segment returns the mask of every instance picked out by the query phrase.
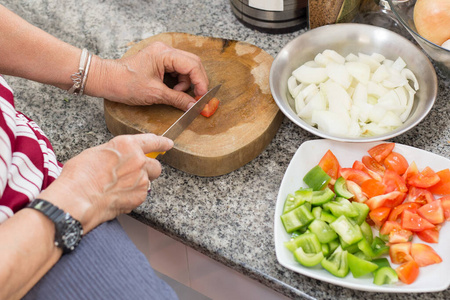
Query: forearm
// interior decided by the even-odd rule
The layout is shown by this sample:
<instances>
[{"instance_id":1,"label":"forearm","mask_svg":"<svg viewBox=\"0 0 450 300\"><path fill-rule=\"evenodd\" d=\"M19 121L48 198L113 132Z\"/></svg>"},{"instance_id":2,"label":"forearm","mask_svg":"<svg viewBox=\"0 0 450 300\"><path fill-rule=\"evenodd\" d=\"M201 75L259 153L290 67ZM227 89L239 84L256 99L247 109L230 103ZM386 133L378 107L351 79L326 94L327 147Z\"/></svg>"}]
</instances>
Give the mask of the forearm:
<instances>
[{"instance_id":1,"label":"forearm","mask_svg":"<svg viewBox=\"0 0 450 300\"><path fill-rule=\"evenodd\" d=\"M18 299L24 296L36 283L59 259L63 252L54 245L54 225L49 219L39 212L31 209L23 209L15 214L14 216L0 225L0 267L0 299Z\"/></svg>"}]
</instances>

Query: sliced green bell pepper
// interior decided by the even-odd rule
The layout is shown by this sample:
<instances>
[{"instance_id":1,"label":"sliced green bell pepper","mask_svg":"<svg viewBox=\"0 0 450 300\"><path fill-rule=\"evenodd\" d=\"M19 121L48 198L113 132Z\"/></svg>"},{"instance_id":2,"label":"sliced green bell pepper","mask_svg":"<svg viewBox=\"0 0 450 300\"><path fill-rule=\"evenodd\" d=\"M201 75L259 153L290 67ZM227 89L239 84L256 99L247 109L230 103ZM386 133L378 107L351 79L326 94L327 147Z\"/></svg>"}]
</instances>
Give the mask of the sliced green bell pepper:
<instances>
[{"instance_id":1,"label":"sliced green bell pepper","mask_svg":"<svg viewBox=\"0 0 450 300\"><path fill-rule=\"evenodd\" d=\"M342 197L346 199L349 199L355 196L350 192L348 190L346 185L346 181L343 177L339 177L336 181L334 185L334 192L335 192L337 196Z\"/></svg>"},{"instance_id":2,"label":"sliced green bell pepper","mask_svg":"<svg viewBox=\"0 0 450 300\"><path fill-rule=\"evenodd\" d=\"M350 245L351 245L360 241L363 237L361 230L359 226L351 223L347 218L346 216L342 215L335 220L335 221L330 224L331 228L341 237L344 242Z\"/></svg>"},{"instance_id":3,"label":"sliced green bell pepper","mask_svg":"<svg viewBox=\"0 0 450 300\"><path fill-rule=\"evenodd\" d=\"M334 230L325 222L319 219L316 219L310 223L308 227L310 231L316 235L321 243L327 243L337 238L338 236Z\"/></svg>"},{"instance_id":4,"label":"sliced green bell pepper","mask_svg":"<svg viewBox=\"0 0 450 300\"><path fill-rule=\"evenodd\" d=\"M315 219L319 219L319 220L321 219L322 207L318 206L314 206L316 207L313 207L311 211Z\"/></svg>"},{"instance_id":5,"label":"sliced green bell pepper","mask_svg":"<svg viewBox=\"0 0 450 300\"><path fill-rule=\"evenodd\" d=\"M316 206L325 204L326 203L332 200L335 196L335 195L332 190L327 187L322 190L318 191L314 191L312 192L312 196L310 202L311 204Z\"/></svg>"},{"instance_id":6,"label":"sliced green bell pepper","mask_svg":"<svg viewBox=\"0 0 450 300\"><path fill-rule=\"evenodd\" d=\"M347 254L349 268L353 275L353 277L357 278L367 274L371 273L377 269L378 269L378 265L372 262L358 257L350 253Z\"/></svg>"},{"instance_id":7,"label":"sliced green bell pepper","mask_svg":"<svg viewBox=\"0 0 450 300\"><path fill-rule=\"evenodd\" d=\"M349 270L347 255L347 251L344 250L339 246L330 256L329 258L324 258L321 262L322 267L332 274L333 275L342 278L346 276L348 274Z\"/></svg>"},{"instance_id":8,"label":"sliced green bell pepper","mask_svg":"<svg viewBox=\"0 0 450 300\"><path fill-rule=\"evenodd\" d=\"M384 257L380 257L382 258L377 258L372 260L373 263L377 264L379 268L386 267L391 267L391 266L388 259Z\"/></svg>"},{"instance_id":9,"label":"sliced green bell pepper","mask_svg":"<svg viewBox=\"0 0 450 300\"><path fill-rule=\"evenodd\" d=\"M372 244L373 240L373 232L371 227L365 220L361 225L360 223L360 228L364 237L368 242L370 244Z\"/></svg>"},{"instance_id":10,"label":"sliced green bell pepper","mask_svg":"<svg viewBox=\"0 0 450 300\"><path fill-rule=\"evenodd\" d=\"M321 215L320 218L323 222L324 221L329 224L335 221L336 219L337 218L328 212L322 209Z\"/></svg>"},{"instance_id":11,"label":"sliced green bell pepper","mask_svg":"<svg viewBox=\"0 0 450 300\"><path fill-rule=\"evenodd\" d=\"M379 257L385 254L389 253L389 247L381 238L377 237L375 237L373 241L371 246L373 250L375 257Z\"/></svg>"},{"instance_id":12,"label":"sliced green bell pepper","mask_svg":"<svg viewBox=\"0 0 450 300\"><path fill-rule=\"evenodd\" d=\"M308 203L311 199L312 195L312 190L311 188L307 188L305 189L301 189L297 190L294 194L288 194L284 203L283 211L283 215L284 214L294 209L308 201Z\"/></svg>"},{"instance_id":13,"label":"sliced green bell pepper","mask_svg":"<svg viewBox=\"0 0 450 300\"><path fill-rule=\"evenodd\" d=\"M308 207L305 202L305 204L298 207L290 211L285 214L281 215L281 220L287 233L291 233L292 232L300 229L307 226L311 222L315 219Z\"/></svg>"},{"instance_id":14,"label":"sliced green bell pepper","mask_svg":"<svg viewBox=\"0 0 450 300\"><path fill-rule=\"evenodd\" d=\"M350 201L344 198L338 197L336 197L335 200L329 202L324 204L323 207L327 209L337 218L343 215L347 217L355 217L359 215L359 211L354 207Z\"/></svg>"},{"instance_id":15,"label":"sliced green bell pepper","mask_svg":"<svg viewBox=\"0 0 450 300\"><path fill-rule=\"evenodd\" d=\"M318 165L313 168L304 176L303 180L307 185L307 186L311 188L315 191L318 191L324 189L328 184L331 180L331 177Z\"/></svg>"},{"instance_id":16,"label":"sliced green bell pepper","mask_svg":"<svg viewBox=\"0 0 450 300\"><path fill-rule=\"evenodd\" d=\"M392 284L398 282L398 276L396 272L393 268L389 267L385 266L387 267L382 267L376 270L374 274L374 278L373 283L377 285L390 284Z\"/></svg>"},{"instance_id":17,"label":"sliced green bell pepper","mask_svg":"<svg viewBox=\"0 0 450 300\"><path fill-rule=\"evenodd\" d=\"M367 204L356 202L351 202L352 206L355 208L358 213L356 216L352 217L353 220L359 225L360 225L366 220L367 216L369 213L370 209Z\"/></svg>"},{"instance_id":18,"label":"sliced green bell pepper","mask_svg":"<svg viewBox=\"0 0 450 300\"><path fill-rule=\"evenodd\" d=\"M297 261L304 266L308 267L312 267L318 265L324 258L324 256L322 252L314 253L306 253L301 246L294 251L294 256Z\"/></svg>"},{"instance_id":19,"label":"sliced green bell pepper","mask_svg":"<svg viewBox=\"0 0 450 300\"><path fill-rule=\"evenodd\" d=\"M322 247L317 236L313 233L309 232L301 235L284 243L285 246L292 252L301 247L307 253L318 253L322 251Z\"/></svg>"}]
</instances>

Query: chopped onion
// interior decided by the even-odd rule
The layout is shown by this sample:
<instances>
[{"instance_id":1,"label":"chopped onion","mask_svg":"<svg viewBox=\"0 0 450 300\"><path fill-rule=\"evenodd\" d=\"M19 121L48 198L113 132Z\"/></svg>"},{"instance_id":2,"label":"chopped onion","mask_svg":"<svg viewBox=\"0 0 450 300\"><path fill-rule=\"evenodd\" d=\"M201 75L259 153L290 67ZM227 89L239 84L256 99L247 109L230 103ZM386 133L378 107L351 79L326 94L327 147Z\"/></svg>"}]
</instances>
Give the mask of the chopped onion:
<instances>
[{"instance_id":1,"label":"chopped onion","mask_svg":"<svg viewBox=\"0 0 450 300\"><path fill-rule=\"evenodd\" d=\"M414 101L415 94L419 87L418 80L411 70L406 67L406 62L400 57L394 60L385 58L382 54L376 53L369 55L362 53L355 54L351 53L344 57L335 51L328 49L316 55L313 60L307 62L293 71L291 76L288 80L288 91L292 98L296 113L306 122L328 133L340 136L354 137L379 135L389 132L402 125L410 115Z\"/></svg>"}]
</instances>

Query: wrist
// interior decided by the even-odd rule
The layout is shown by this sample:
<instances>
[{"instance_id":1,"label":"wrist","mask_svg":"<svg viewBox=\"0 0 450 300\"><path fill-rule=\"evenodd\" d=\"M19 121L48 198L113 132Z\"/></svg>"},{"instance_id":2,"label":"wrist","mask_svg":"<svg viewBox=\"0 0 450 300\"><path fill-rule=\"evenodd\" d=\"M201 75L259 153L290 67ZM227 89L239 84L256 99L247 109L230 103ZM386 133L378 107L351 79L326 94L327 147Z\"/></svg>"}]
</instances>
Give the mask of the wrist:
<instances>
[{"instance_id":1,"label":"wrist","mask_svg":"<svg viewBox=\"0 0 450 300\"><path fill-rule=\"evenodd\" d=\"M121 81L117 80L114 80L114 75L115 77L119 68L118 64L114 60L104 59L93 55L90 68L90 73L85 86L84 93L91 96L109 99L114 98L117 94L117 85ZM114 81L116 84L112 84Z\"/></svg>"}]
</instances>

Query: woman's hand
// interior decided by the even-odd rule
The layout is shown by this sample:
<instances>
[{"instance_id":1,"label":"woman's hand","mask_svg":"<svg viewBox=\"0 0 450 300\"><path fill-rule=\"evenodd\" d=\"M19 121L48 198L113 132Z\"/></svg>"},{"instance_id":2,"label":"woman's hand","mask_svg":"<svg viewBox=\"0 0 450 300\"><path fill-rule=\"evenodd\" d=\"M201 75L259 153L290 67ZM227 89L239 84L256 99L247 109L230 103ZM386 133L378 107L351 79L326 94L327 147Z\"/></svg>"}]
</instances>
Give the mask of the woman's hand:
<instances>
[{"instance_id":1,"label":"woman's hand","mask_svg":"<svg viewBox=\"0 0 450 300\"><path fill-rule=\"evenodd\" d=\"M204 95L207 91L209 82L204 68L199 57L191 53L170 47L160 42L156 42L140 50L137 54L116 60L102 60L96 56L93 60L86 85L85 92L93 96L102 97L112 101L133 105L168 104L186 111L195 102L194 98L184 93L193 83L195 95ZM166 86L163 82L165 72L178 77L178 84L172 89Z\"/></svg>"},{"instance_id":2,"label":"woman's hand","mask_svg":"<svg viewBox=\"0 0 450 300\"><path fill-rule=\"evenodd\" d=\"M169 139L151 134L138 134L136 135L125 135L116 137L107 143L84 151L66 163L59 178L37 197L51 202L68 212L82 223L85 232L89 231L101 223L112 219L122 213L128 213L139 205L145 200L149 186L149 181L156 179L161 173L161 164L155 159L149 158L144 154L155 151L162 152L173 148L173 142Z\"/></svg>"}]
</instances>

